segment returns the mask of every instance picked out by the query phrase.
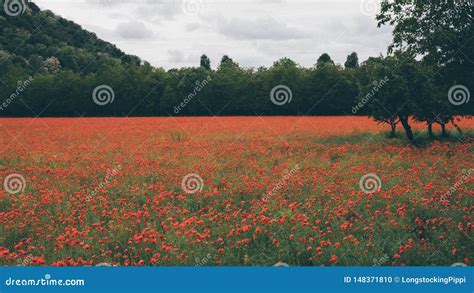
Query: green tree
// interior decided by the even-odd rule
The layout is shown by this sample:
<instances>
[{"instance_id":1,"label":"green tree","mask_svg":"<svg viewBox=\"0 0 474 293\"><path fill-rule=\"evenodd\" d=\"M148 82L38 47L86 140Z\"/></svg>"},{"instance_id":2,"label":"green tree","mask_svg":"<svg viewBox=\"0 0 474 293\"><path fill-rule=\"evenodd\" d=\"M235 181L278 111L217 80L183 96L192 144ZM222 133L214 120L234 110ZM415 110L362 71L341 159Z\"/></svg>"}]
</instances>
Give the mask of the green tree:
<instances>
[{"instance_id":1,"label":"green tree","mask_svg":"<svg viewBox=\"0 0 474 293\"><path fill-rule=\"evenodd\" d=\"M378 26L389 24L394 26L393 35L393 41L389 48L389 52L395 52L399 50L403 50L418 56L422 56L425 62L437 68L438 73L443 76L441 81L449 87L457 84L461 84L473 90L474 82L474 40L471 36L474 36L474 6L471 0L425 1L390 1L384 0L381 5L381 11L377 16ZM470 114L474 113L474 103L464 105L460 113Z\"/></svg>"},{"instance_id":2,"label":"green tree","mask_svg":"<svg viewBox=\"0 0 474 293\"><path fill-rule=\"evenodd\" d=\"M367 75L372 84L368 83L361 92L360 99L362 106L367 106L371 117L377 121L383 123L389 123L392 127L392 136L394 133L396 124L399 123L403 126L407 137L410 142L415 143L414 135L410 125L410 118L417 113L419 107L418 103L420 100L429 98L431 91L424 85L428 82L429 75L423 73L423 67L420 62L416 61L413 56L407 53L397 53L393 56L389 56L385 58L372 59L363 65L361 69L367 70Z\"/></svg>"},{"instance_id":3,"label":"green tree","mask_svg":"<svg viewBox=\"0 0 474 293\"><path fill-rule=\"evenodd\" d=\"M359 63L358 54L355 52L354 52L349 55L348 55L345 63L344 64L345 68L355 68L359 67Z\"/></svg>"},{"instance_id":4,"label":"green tree","mask_svg":"<svg viewBox=\"0 0 474 293\"><path fill-rule=\"evenodd\" d=\"M57 57L50 57L43 61L41 69L42 71L50 73L58 73L61 69L61 64Z\"/></svg>"},{"instance_id":5,"label":"green tree","mask_svg":"<svg viewBox=\"0 0 474 293\"><path fill-rule=\"evenodd\" d=\"M303 74L304 70L294 61L288 58L282 58L273 63L273 64L266 72L266 83L263 85L266 89L266 94L260 98L261 103L266 106L266 113L273 115L289 115L302 114L304 110L302 102L304 89L304 83ZM273 101L271 95L273 89L281 88L281 86L289 87L289 93L285 90L278 90L274 92ZM277 97L278 92L288 94L280 101ZM275 105L274 102L276 100L283 103L280 105Z\"/></svg>"},{"instance_id":6,"label":"green tree","mask_svg":"<svg viewBox=\"0 0 474 293\"><path fill-rule=\"evenodd\" d=\"M319 67L323 65L324 64L329 64L334 65L334 62L329 55L330 54L324 53L318 58L317 63L317 67Z\"/></svg>"},{"instance_id":7,"label":"green tree","mask_svg":"<svg viewBox=\"0 0 474 293\"><path fill-rule=\"evenodd\" d=\"M357 81L352 73L345 70L340 66L324 66L320 64L318 67L313 67L306 72L304 83L306 88L303 106L305 114L318 115L345 115L349 114L352 106L358 94L358 90Z\"/></svg>"},{"instance_id":8,"label":"green tree","mask_svg":"<svg viewBox=\"0 0 474 293\"><path fill-rule=\"evenodd\" d=\"M200 67L205 68L203 69L210 70L211 68L211 64L210 60L206 55L202 55L200 59Z\"/></svg>"},{"instance_id":9,"label":"green tree","mask_svg":"<svg viewBox=\"0 0 474 293\"><path fill-rule=\"evenodd\" d=\"M445 1L390 1L384 0L381 5L381 10L377 17L379 27L386 24L395 25L393 32L393 42L389 48L391 52L399 50L406 50L413 54L417 54L424 55L438 65L446 64L455 61L459 62L466 61L468 57L461 54L456 54L468 40L472 38L472 22L474 14L474 7L471 1L457 1L453 0Z\"/></svg>"},{"instance_id":10,"label":"green tree","mask_svg":"<svg viewBox=\"0 0 474 293\"><path fill-rule=\"evenodd\" d=\"M224 55L221 60L219 67L220 67L226 64L237 64L233 61L234 60L227 55Z\"/></svg>"}]
</instances>

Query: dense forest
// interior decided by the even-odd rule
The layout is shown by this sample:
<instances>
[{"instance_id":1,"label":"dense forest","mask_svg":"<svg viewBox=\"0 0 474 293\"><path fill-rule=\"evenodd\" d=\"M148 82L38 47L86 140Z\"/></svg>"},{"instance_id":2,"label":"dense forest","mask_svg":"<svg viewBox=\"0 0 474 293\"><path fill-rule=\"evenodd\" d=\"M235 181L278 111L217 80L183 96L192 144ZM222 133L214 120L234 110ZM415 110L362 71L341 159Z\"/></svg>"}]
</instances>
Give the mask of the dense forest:
<instances>
[{"instance_id":1,"label":"dense forest","mask_svg":"<svg viewBox=\"0 0 474 293\"><path fill-rule=\"evenodd\" d=\"M409 116L428 123L429 130L433 123L448 124L457 115L470 115L474 113L473 102L469 103L474 77L474 56L473 5L468 1L442 1L438 4L417 2L408 5L403 1L383 2L378 18L379 25L394 25L393 44L389 47L387 56L377 56L360 63L356 52L349 54L344 65L335 64L327 52L316 58L312 68L304 68L288 58L278 60L269 68L243 68L229 56L223 56L220 62L211 67L211 61L204 55L196 63L196 67L165 70L155 67L135 56L127 55L112 44L102 41L76 24L47 11L42 11L31 1L21 17L9 15L2 10L0 16L0 117L48 116L139 116L254 115L369 115L394 127L399 123L407 130ZM4 0L0 0L0 7L4 7Z\"/></svg>"}]
</instances>

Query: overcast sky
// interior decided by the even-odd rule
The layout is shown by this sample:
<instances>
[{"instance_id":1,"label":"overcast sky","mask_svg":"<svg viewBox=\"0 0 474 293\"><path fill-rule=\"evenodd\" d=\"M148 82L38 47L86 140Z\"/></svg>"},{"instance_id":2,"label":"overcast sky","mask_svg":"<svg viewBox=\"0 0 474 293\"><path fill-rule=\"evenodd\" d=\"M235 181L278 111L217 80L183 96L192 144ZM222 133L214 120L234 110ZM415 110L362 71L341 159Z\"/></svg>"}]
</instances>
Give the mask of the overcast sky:
<instances>
[{"instance_id":1,"label":"overcast sky","mask_svg":"<svg viewBox=\"0 0 474 293\"><path fill-rule=\"evenodd\" d=\"M33 0L41 9L48 9L65 18L74 21L90 31L94 32L101 38L114 44L127 53L136 55L157 67L172 68L199 65L199 56L205 53L210 57L213 67L217 66L223 54L228 55L242 66L249 67L269 66L278 59L287 56L306 68L314 65L321 54L327 52L338 63L344 63L347 55L354 51L358 52L361 62L371 56L384 55L391 39L391 27L376 28L375 14L380 0L192 0Z\"/></svg>"}]
</instances>

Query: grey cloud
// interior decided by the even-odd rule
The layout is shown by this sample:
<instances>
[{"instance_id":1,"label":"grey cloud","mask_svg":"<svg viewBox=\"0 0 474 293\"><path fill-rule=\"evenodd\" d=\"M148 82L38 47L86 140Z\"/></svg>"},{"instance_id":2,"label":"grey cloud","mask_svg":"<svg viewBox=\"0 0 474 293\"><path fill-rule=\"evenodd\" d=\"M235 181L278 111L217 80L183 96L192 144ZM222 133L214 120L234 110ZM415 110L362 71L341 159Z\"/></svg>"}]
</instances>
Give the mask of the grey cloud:
<instances>
[{"instance_id":1,"label":"grey cloud","mask_svg":"<svg viewBox=\"0 0 474 293\"><path fill-rule=\"evenodd\" d=\"M124 23L120 23L115 30L117 34L121 37L125 39L146 39L151 37L154 35L152 31L148 29L147 28L142 22L136 21L132 21Z\"/></svg>"},{"instance_id":2,"label":"grey cloud","mask_svg":"<svg viewBox=\"0 0 474 293\"><path fill-rule=\"evenodd\" d=\"M302 31L297 28L290 26L271 17L263 17L265 18L252 19L232 18L227 20L220 18L217 24L218 28L218 32L227 37L240 40L244 39L257 40L259 39L264 40L277 40L300 39L305 38L307 35Z\"/></svg>"},{"instance_id":3,"label":"grey cloud","mask_svg":"<svg viewBox=\"0 0 474 293\"><path fill-rule=\"evenodd\" d=\"M183 53L184 52L182 52L178 50L169 50L168 53L169 56L168 61L172 63L180 63L184 61L185 57Z\"/></svg>"},{"instance_id":4,"label":"grey cloud","mask_svg":"<svg viewBox=\"0 0 474 293\"><path fill-rule=\"evenodd\" d=\"M197 30L202 26L198 23L188 23L190 24L186 24L185 28L187 32L192 32Z\"/></svg>"},{"instance_id":5,"label":"grey cloud","mask_svg":"<svg viewBox=\"0 0 474 293\"><path fill-rule=\"evenodd\" d=\"M135 17L145 17L147 21L154 22L158 22L164 19L171 19L178 13L182 12L181 1L177 0L86 0L87 4L101 6L105 9L109 8L112 9L119 9L128 13L128 16Z\"/></svg>"},{"instance_id":6,"label":"grey cloud","mask_svg":"<svg viewBox=\"0 0 474 293\"><path fill-rule=\"evenodd\" d=\"M135 11L139 17L146 17L148 21L155 22L159 22L164 19L168 20L173 19L176 15L181 13L182 11L181 1L175 1L156 1L146 2L150 5L142 5L137 7Z\"/></svg>"},{"instance_id":7,"label":"grey cloud","mask_svg":"<svg viewBox=\"0 0 474 293\"><path fill-rule=\"evenodd\" d=\"M216 67L223 54L227 54L244 66L270 66L274 61L288 56L303 66L312 66L322 52L328 52L337 63L343 63L347 55L353 51L358 52L361 61L385 52L391 40L391 26L377 29L374 17L361 13L360 0L231 0L216 1L203 0L203 9L198 15L189 16L183 12L183 0L34 0L43 9L49 9L61 16L71 20L96 33L101 38L115 44L125 52L139 56L155 65L170 68L199 65L199 56L205 52Z\"/></svg>"}]
</instances>

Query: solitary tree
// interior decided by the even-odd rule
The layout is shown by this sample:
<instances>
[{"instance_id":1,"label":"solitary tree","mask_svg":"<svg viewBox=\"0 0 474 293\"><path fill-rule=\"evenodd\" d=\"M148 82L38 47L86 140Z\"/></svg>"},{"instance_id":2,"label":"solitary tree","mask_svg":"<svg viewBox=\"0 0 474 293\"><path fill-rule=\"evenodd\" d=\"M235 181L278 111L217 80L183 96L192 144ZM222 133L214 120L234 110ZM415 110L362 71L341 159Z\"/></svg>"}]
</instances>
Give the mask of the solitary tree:
<instances>
[{"instance_id":1,"label":"solitary tree","mask_svg":"<svg viewBox=\"0 0 474 293\"><path fill-rule=\"evenodd\" d=\"M379 27L386 24L395 25L393 33L393 42L388 50L394 51L405 49L412 53L425 55L437 65L447 64L446 63L467 61L468 57L463 54L456 54L460 47L472 38L472 23L474 15L474 7L471 0L429 1L388 1L384 0L382 3L380 12L377 17Z\"/></svg>"},{"instance_id":2,"label":"solitary tree","mask_svg":"<svg viewBox=\"0 0 474 293\"><path fill-rule=\"evenodd\" d=\"M382 122L391 123L393 133L395 125L399 122L403 127L407 137L410 142L414 143L414 136L410 124L410 118L415 115L419 100L429 98L431 91L425 85L427 81L427 75L423 73L423 67L411 54L398 52L392 56L377 60L370 72L371 80L375 83L366 87L364 93L370 93L372 97L365 97L367 103L369 103L369 112L372 117L378 121ZM382 83L383 79L387 82Z\"/></svg>"},{"instance_id":3,"label":"solitary tree","mask_svg":"<svg viewBox=\"0 0 474 293\"><path fill-rule=\"evenodd\" d=\"M317 63L317 67L319 67L324 64L329 64L334 65L334 62L329 55L330 54L324 53L318 58Z\"/></svg>"},{"instance_id":4,"label":"solitary tree","mask_svg":"<svg viewBox=\"0 0 474 293\"><path fill-rule=\"evenodd\" d=\"M203 69L210 70L211 68L211 64L210 60L206 55L202 55L200 59L200 67L205 68Z\"/></svg>"},{"instance_id":5,"label":"solitary tree","mask_svg":"<svg viewBox=\"0 0 474 293\"><path fill-rule=\"evenodd\" d=\"M364 62L358 71L360 85L361 89L358 99L358 104L352 109L356 113L360 111L368 113L378 124L386 124L390 125L390 137L392 138L396 136L396 128L400 121L397 115L397 111L401 105L399 105L394 97L397 93L397 87L393 83L396 77L392 75L385 59L380 57L378 58L370 58Z\"/></svg>"},{"instance_id":6,"label":"solitary tree","mask_svg":"<svg viewBox=\"0 0 474 293\"><path fill-rule=\"evenodd\" d=\"M228 55L224 55L221 60L221 64L220 62L221 65L225 63L229 62L233 63L234 62Z\"/></svg>"},{"instance_id":7,"label":"solitary tree","mask_svg":"<svg viewBox=\"0 0 474 293\"><path fill-rule=\"evenodd\" d=\"M444 83L448 90L453 85L461 84L472 90L474 86L474 44L472 37L474 33L474 4L472 0L426 1L390 1L384 0L381 5L381 10L377 17L379 27L387 24L394 25L393 36L393 42L389 48L389 52L400 50L407 51L418 56L422 56L425 62L437 68L438 73L443 77L437 81ZM469 103L455 109L460 114L472 114L474 110L474 103Z\"/></svg>"},{"instance_id":8,"label":"solitary tree","mask_svg":"<svg viewBox=\"0 0 474 293\"><path fill-rule=\"evenodd\" d=\"M417 62L417 67L416 76L420 78L423 85L419 95L413 97L415 106L413 116L416 121L427 123L428 134L431 139L435 138L433 130L433 125L439 121L444 124L444 118L441 118L441 112L448 114L450 108L445 106L448 101L443 93L444 89L441 85L437 83L436 77L434 69L422 62ZM446 133L444 130L443 135Z\"/></svg>"},{"instance_id":9,"label":"solitary tree","mask_svg":"<svg viewBox=\"0 0 474 293\"><path fill-rule=\"evenodd\" d=\"M358 53L354 52L347 56L347 59L345 63L344 64L345 68L355 68L359 67Z\"/></svg>"}]
</instances>

